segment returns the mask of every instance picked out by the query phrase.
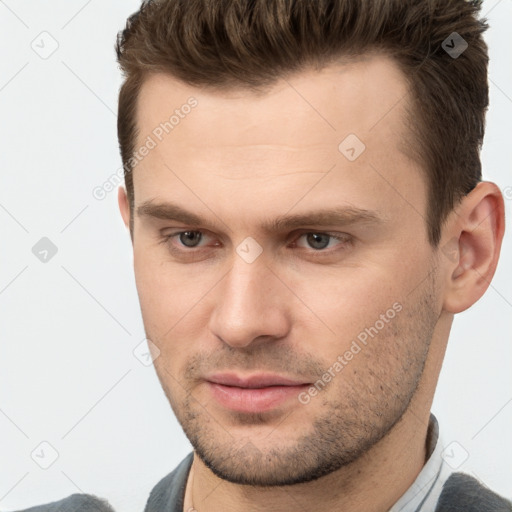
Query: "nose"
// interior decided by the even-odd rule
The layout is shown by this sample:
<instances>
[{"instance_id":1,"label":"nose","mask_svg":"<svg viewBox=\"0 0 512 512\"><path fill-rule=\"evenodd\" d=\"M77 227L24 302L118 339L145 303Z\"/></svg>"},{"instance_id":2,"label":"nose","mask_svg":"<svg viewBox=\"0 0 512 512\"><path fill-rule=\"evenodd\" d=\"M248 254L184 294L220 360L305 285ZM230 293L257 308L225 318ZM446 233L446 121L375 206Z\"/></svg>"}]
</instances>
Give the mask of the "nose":
<instances>
[{"instance_id":1,"label":"nose","mask_svg":"<svg viewBox=\"0 0 512 512\"><path fill-rule=\"evenodd\" d=\"M290 329L291 312L290 308L293 303L290 291L276 275L275 271L268 267L264 259L260 257L250 264L236 254L231 270L226 274L217 288L213 313L210 318L210 328L212 333L234 348L243 348L256 343L285 337Z\"/></svg>"}]
</instances>

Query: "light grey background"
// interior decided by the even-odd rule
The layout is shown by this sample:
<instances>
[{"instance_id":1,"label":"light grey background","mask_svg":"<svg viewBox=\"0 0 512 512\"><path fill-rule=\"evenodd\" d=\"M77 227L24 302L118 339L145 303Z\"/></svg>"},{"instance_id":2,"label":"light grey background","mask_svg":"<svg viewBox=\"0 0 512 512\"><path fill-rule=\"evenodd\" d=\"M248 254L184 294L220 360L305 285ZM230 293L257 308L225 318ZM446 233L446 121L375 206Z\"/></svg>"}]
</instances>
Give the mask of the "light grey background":
<instances>
[{"instance_id":1,"label":"light grey background","mask_svg":"<svg viewBox=\"0 0 512 512\"><path fill-rule=\"evenodd\" d=\"M121 166L116 137L117 94L122 79L115 63L114 42L128 15L138 9L139 1L85 0L43 2L0 0L0 173L0 510L13 510L59 499L79 491L106 497L118 512L141 512L152 487L177 464L191 449L164 396L152 366L144 366L132 351L144 360L145 342L133 275L130 239L118 213L115 189L102 200L94 199L92 191L110 178ZM497 491L512 498L512 348L511 339L512 299L512 236L508 228L497 273L485 297L469 310L456 317L433 408L440 422L449 460ZM485 37L490 47L490 108L483 154L484 179L495 181L506 194L507 215L510 219L512 196L512 70L510 66L512 13L512 0L486 0L483 5L491 26ZM57 253L44 264L31 250L45 236L57 247ZM52 463L55 449L59 457L45 470L39 466Z\"/></svg>"}]
</instances>

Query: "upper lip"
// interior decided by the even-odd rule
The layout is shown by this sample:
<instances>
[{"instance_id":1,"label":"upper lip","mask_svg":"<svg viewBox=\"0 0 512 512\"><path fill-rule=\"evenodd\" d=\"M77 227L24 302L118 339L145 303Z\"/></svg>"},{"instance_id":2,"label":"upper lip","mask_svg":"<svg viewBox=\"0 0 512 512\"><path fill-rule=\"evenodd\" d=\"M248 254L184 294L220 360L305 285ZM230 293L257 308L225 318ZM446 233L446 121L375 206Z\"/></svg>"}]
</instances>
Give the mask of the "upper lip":
<instances>
[{"instance_id":1,"label":"upper lip","mask_svg":"<svg viewBox=\"0 0 512 512\"><path fill-rule=\"evenodd\" d=\"M295 380L275 374L266 373L262 373L245 376L241 376L231 373L220 373L218 374L214 374L206 378L208 381L219 384L229 386L234 386L244 388L261 388L271 386L296 386L303 385L308 383L302 380Z\"/></svg>"}]
</instances>

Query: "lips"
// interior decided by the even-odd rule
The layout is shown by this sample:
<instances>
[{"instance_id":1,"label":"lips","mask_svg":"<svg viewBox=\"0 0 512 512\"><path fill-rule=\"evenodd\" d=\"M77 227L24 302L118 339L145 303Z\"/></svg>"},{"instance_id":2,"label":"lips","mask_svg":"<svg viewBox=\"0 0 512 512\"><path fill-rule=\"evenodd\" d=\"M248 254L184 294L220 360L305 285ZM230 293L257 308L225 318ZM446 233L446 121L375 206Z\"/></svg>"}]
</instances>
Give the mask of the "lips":
<instances>
[{"instance_id":1,"label":"lips","mask_svg":"<svg viewBox=\"0 0 512 512\"><path fill-rule=\"evenodd\" d=\"M238 376L235 374L223 373L225 374L216 374L207 378L208 381L226 386L232 386L242 388L252 388L254 389L275 386L295 386L308 384L308 382L287 378L274 374L257 374L244 377Z\"/></svg>"},{"instance_id":2,"label":"lips","mask_svg":"<svg viewBox=\"0 0 512 512\"><path fill-rule=\"evenodd\" d=\"M206 380L211 395L219 406L238 412L253 413L259 413L271 410L287 404L291 405L299 405L298 395L311 384L301 380L292 379L274 374L257 374L246 376L241 376L230 373L210 375Z\"/></svg>"}]
</instances>

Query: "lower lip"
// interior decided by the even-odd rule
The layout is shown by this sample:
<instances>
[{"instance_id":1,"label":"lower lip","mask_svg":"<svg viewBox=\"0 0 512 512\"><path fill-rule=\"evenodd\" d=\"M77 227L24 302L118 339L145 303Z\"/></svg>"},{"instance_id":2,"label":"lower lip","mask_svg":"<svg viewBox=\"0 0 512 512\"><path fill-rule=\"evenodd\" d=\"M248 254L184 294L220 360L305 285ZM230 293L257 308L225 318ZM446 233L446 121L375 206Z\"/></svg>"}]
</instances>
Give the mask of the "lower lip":
<instances>
[{"instance_id":1,"label":"lower lip","mask_svg":"<svg viewBox=\"0 0 512 512\"><path fill-rule=\"evenodd\" d=\"M238 412L255 413L264 412L275 408L289 400L294 399L298 402L298 395L305 389L309 387L309 384L293 386L275 386L260 388L243 388L231 386L227 386L211 382L207 382L209 389L213 396L222 406Z\"/></svg>"}]
</instances>

